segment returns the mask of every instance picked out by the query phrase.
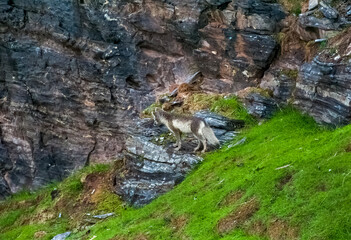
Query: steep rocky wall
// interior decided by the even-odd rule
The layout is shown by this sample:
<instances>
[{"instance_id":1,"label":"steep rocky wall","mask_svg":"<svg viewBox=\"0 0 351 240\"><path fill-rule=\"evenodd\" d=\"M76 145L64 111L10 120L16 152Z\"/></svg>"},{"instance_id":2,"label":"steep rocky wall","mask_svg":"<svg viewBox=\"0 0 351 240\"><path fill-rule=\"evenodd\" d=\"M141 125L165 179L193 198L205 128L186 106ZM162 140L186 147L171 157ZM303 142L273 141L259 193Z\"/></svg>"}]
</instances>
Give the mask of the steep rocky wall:
<instances>
[{"instance_id":1,"label":"steep rocky wall","mask_svg":"<svg viewBox=\"0 0 351 240\"><path fill-rule=\"evenodd\" d=\"M60 180L76 169L93 162L102 162L117 158L124 148L125 139L140 111L153 101L155 92L162 92L172 84L183 81L188 75L200 70L204 74L203 90L217 92L231 92L257 84L278 51L278 44L271 35L280 29L279 21L285 16L280 6L269 1L247 0L236 1L222 0L155 1L125 0L1 0L0 5L0 126L1 133L0 152L0 197L27 187L34 188L55 180Z\"/></svg>"},{"instance_id":2,"label":"steep rocky wall","mask_svg":"<svg viewBox=\"0 0 351 240\"><path fill-rule=\"evenodd\" d=\"M306 12L301 14L297 17L288 17L284 22L285 27L280 34L281 40L281 53L271 66L262 79L260 86L265 89L270 90L274 99L279 103L286 104L288 101L299 109L312 116L317 122L333 126L337 126L349 124L351 120L351 106L350 104L351 94L351 12L345 11L351 8L351 2L347 1L333 1L336 8L331 7L330 1L308 1L312 7Z\"/></svg>"}]
</instances>

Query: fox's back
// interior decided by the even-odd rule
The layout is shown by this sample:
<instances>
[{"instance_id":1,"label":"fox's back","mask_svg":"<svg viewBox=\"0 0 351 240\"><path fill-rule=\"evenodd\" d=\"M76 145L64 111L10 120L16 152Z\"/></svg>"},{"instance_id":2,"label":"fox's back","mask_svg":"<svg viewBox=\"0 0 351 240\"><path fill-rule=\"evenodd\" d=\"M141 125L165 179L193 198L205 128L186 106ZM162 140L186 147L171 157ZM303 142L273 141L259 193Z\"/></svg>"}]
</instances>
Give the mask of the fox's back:
<instances>
[{"instance_id":1,"label":"fox's back","mask_svg":"<svg viewBox=\"0 0 351 240\"><path fill-rule=\"evenodd\" d=\"M191 132L192 119L173 119L172 123L175 128L180 130L182 132L187 133L191 133L192 131Z\"/></svg>"},{"instance_id":2,"label":"fox's back","mask_svg":"<svg viewBox=\"0 0 351 240\"><path fill-rule=\"evenodd\" d=\"M204 123L202 119L194 117L183 116L179 117L180 116L173 118L172 122L173 126L181 131L181 132L186 133L193 133L198 132L198 130L202 127L204 127Z\"/></svg>"}]
</instances>

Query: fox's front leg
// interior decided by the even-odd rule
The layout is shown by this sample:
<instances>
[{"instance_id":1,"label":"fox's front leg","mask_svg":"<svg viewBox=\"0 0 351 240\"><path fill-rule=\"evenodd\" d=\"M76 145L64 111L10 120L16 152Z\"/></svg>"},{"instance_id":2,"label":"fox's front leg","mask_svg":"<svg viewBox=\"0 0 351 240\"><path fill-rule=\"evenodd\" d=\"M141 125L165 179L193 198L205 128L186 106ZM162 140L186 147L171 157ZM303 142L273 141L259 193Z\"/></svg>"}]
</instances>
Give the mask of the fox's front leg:
<instances>
[{"instance_id":1,"label":"fox's front leg","mask_svg":"<svg viewBox=\"0 0 351 240\"><path fill-rule=\"evenodd\" d=\"M173 146L175 147L175 151L179 151L181 148L181 141L180 134L179 130L175 130L177 129L173 130L173 132L176 138L176 142Z\"/></svg>"}]
</instances>

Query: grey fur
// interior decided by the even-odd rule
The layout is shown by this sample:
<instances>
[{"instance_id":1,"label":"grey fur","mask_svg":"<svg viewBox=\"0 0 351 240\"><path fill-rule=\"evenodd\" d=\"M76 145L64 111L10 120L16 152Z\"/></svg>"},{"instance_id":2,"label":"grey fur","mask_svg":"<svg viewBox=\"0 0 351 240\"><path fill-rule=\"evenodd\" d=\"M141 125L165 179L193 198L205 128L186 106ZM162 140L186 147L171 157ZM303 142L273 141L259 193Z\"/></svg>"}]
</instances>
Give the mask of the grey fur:
<instances>
[{"instance_id":1,"label":"grey fur","mask_svg":"<svg viewBox=\"0 0 351 240\"><path fill-rule=\"evenodd\" d=\"M174 145L176 151L180 150L181 146L181 139L180 137L181 133L191 133L197 138L199 142L197 146L194 150L194 152L198 151L203 144L203 148L202 152L205 152L207 149L207 142L211 145L219 145L219 142L212 130L206 123L205 121L199 118L191 116L178 115L166 112L161 109L157 108L156 107L155 112L152 112L155 124L162 124L166 125L169 130L175 135L177 141Z\"/></svg>"}]
</instances>

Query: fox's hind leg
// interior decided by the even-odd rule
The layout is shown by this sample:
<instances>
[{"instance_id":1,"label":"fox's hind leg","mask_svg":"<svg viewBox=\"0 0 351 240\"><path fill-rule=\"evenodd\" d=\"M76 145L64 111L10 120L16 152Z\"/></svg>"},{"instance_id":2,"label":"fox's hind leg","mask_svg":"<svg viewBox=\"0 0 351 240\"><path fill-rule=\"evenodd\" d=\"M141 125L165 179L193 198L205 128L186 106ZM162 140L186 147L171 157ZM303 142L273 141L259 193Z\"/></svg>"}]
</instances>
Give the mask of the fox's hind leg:
<instances>
[{"instance_id":1,"label":"fox's hind leg","mask_svg":"<svg viewBox=\"0 0 351 240\"><path fill-rule=\"evenodd\" d=\"M202 153L206 152L207 148L207 145L205 137L202 142L204 146L202 152L201 150Z\"/></svg>"},{"instance_id":2,"label":"fox's hind leg","mask_svg":"<svg viewBox=\"0 0 351 240\"><path fill-rule=\"evenodd\" d=\"M202 154L207 149L206 140L201 134L194 134L196 138L197 138L199 142L197 147L194 150L194 152L198 151L201 147L202 144L203 146Z\"/></svg>"},{"instance_id":3,"label":"fox's hind leg","mask_svg":"<svg viewBox=\"0 0 351 240\"><path fill-rule=\"evenodd\" d=\"M196 148L195 147L194 152L198 151L201 147L202 145L202 144L199 138L197 138L198 140L198 144Z\"/></svg>"}]
</instances>

